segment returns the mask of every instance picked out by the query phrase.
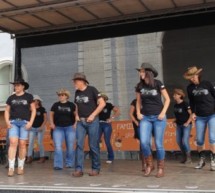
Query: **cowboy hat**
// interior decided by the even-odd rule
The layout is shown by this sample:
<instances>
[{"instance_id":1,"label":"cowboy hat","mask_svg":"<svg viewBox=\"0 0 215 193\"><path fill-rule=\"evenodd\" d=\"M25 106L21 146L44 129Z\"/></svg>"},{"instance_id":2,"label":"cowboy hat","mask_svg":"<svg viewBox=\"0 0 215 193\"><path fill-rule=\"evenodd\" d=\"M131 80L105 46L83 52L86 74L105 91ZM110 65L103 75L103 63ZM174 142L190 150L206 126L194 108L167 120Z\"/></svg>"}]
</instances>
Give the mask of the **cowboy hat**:
<instances>
[{"instance_id":1,"label":"cowboy hat","mask_svg":"<svg viewBox=\"0 0 215 193\"><path fill-rule=\"evenodd\" d=\"M181 89L176 89L178 88L174 89L174 92L172 93L177 94L184 98L185 96L185 94L183 90Z\"/></svg>"},{"instance_id":2,"label":"cowboy hat","mask_svg":"<svg viewBox=\"0 0 215 193\"><path fill-rule=\"evenodd\" d=\"M101 93L101 97L106 101L108 101L109 98L108 97L105 93Z\"/></svg>"},{"instance_id":3,"label":"cowboy hat","mask_svg":"<svg viewBox=\"0 0 215 193\"><path fill-rule=\"evenodd\" d=\"M84 73L75 73L73 78L74 82L76 80L81 80L87 83L88 84L89 84L88 79L87 81L86 77Z\"/></svg>"},{"instance_id":4,"label":"cowboy hat","mask_svg":"<svg viewBox=\"0 0 215 193\"><path fill-rule=\"evenodd\" d=\"M29 88L29 84L28 83L23 80L25 79L20 78L16 79L14 82L10 82L10 84L16 85L14 84L20 84L24 86L25 90L26 90Z\"/></svg>"},{"instance_id":5,"label":"cowboy hat","mask_svg":"<svg viewBox=\"0 0 215 193\"><path fill-rule=\"evenodd\" d=\"M42 102L44 100L41 99L39 95L33 95L33 100L38 100Z\"/></svg>"},{"instance_id":6,"label":"cowboy hat","mask_svg":"<svg viewBox=\"0 0 215 193\"><path fill-rule=\"evenodd\" d=\"M198 75L202 70L202 68L199 68L199 69L195 66L191 67L189 67L186 72L185 72L183 76L184 76L184 78L188 80L194 76L194 75Z\"/></svg>"},{"instance_id":7,"label":"cowboy hat","mask_svg":"<svg viewBox=\"0 0 215 193\"><path fill-rule=\"evenodd\" d=\"M58 96L59 95L64 94L69 98L70 96L70 92L66 89L63 88L61 89L56 92Z\"/></svg>"},{"instance_id":8,"label":"cowboy hat","mask_svg":"<svg viewBox=\"0 0 215 193\"><path fill-rule=\"evenodd\" d=\"M154 77L157 77L158 75L158 73L156 69L149 63L142 63L141 67L140 68L136 68L137 71L139 71L143 69L146 71L151 71L153 73Z\"/></svg>"}]
</instances>

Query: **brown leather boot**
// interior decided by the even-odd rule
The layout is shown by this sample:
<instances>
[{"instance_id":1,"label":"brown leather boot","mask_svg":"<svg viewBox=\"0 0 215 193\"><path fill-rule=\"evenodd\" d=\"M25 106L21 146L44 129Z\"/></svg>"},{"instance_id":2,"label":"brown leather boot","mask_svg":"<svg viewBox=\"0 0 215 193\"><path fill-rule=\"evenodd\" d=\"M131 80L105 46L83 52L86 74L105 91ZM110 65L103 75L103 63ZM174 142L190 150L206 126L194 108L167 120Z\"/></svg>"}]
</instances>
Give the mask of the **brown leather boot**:
<instances>
[{"instance_id":1,"label":"brown leather boot","mask_svg":"<svg viewBox=\"0 0 215 193\"><path fill-rule=\"evenodd\" d=\"M158 160L157 163L157 168L158 168L156 176L158 178L160 178L164 176L164 160Z\"/></svg>"},{"instance_id":2,"label":"brown leather boot","mask_svg":"<svg viewBox=\"0 0 215 193\"><path fill-rule=\"evenodd\" d=\"M44 163L46 161L45 157L41 157L38 161L37 163Z\"/></svg>"},{"instance_id":3,"label":"brown leather boot","mask_svg":"<svg viewBox=\"0 0 215 193\"><path fill-rule=\"evenodd\" d=\"M142 153L141 157L142 163L142 171L144 172L145 171L147 166L146 161L146 159Z\"/></svg>"},{"instance_id":4,"label":"brown leather boot","mask_svg":"<svg viewBox=\"0 0 215 193\"><path fill-rule=\"evenodd\" d=\"M27 164L31 164L33 162L33 158L31 156L27 158L26 163Z\"/></svg>"},{"instance_id":5,"label":"brown leather boot","mask_svg":"<svg viewBox=\"0 0 215 193\"><path fill-rule=\"evenodd\" d=\"M148 177L154 169L153 158L153 156L151 155L145 158L146 162L146 166L144 176Z\"/></svg>"}]
</instances>

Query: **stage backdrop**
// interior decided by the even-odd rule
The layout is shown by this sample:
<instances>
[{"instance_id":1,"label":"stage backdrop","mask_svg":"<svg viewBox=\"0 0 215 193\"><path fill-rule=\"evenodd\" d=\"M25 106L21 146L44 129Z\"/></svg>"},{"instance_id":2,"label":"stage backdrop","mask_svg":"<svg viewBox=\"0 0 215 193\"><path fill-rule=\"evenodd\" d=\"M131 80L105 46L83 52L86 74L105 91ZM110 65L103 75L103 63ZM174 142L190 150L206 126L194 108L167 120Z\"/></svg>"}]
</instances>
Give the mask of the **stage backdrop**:
<instances>
[{"instance_id":1,"label":"stage backdrop","mask_svg":"<svg viewBox=\"0 0 215 193\"><path fill-rule=\"evenodd\" d=\"M134 132L133 127L131 121L127 120L125 121L116 121L112 123L113 131L111 141L114 151L139 151L139 141L132 136L134 136ZM164 142L165 150L168 151L173 151L178 150L178 147L176 143L176 135L175 131L176 129L175 124L173 119L169 119L167 123L167 125L165 133ZM44 138L44 142L45 150L48 151L54 151L54 147L53 142L51 139L50 132L50 128L48 124L47 127ZM192 150L196 150L195 133L195 129L193 126L192 131L190 137L190 143ZM1 125L0 126L0 137L1 139L5 139L6 134L6 130L5 126ZM103 137L100 144L101 151L106 151L106 148ZM206 132L206 136L205 147L207 149L209 149L208 136ZM87 138L86 137L85 147L85 151L89 151ZM37 152L38 149L38 145L36 140L35 142L34 148ZM152 143L152 148L155 149L153 142Z\"/></svg>"}]
</instances>

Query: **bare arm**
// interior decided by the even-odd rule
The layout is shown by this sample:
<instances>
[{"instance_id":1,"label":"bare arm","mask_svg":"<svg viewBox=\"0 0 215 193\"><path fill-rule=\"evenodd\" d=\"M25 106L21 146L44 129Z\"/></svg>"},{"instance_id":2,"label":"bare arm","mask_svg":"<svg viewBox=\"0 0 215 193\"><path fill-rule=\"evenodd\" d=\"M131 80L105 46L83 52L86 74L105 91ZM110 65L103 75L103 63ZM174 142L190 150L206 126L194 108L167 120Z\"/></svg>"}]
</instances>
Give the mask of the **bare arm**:
<instances>
[{"instance_id":1,"label":"bare arm","mask_svg":"<svg viewBox=\"0 0 215 193\"><path fill-rule=\"evenodd\" d=\"M106 104L103 98L102 97L98 99L98 105L94 112L87 118L87 122L92 122L98 114L102 111Z\"/></svg>"},{"instance_id":2,"label":"bare arm","mask_svg":"<svg viewBox=\"0 0 215 193\"><path fill-rule=\"evenodd\" d=\"M11 128L10 119L10 107L11 106L7 105L4 113L5 123L6 121L7 128Z\"/></svg>"},{"instance_id":3,"label":"bare arm","mask_svg":"<svg viewBox=\"0 0 215 193\"><path fill-rule=\"evenodd\" d=\"M47 121L47 113L45 113L43 114L44 120L41 126L41 130L42 130L46 127Z\"/></svg>"},{"instance_id":4,"label":"bare arm","mask_svg":"<svg viewBox=\"0 0 215 193\"><path fill-rule=\"evenodd\" d=\"M75 105L76 107L74 112L75 122L73 126L75 128L76 128L77 122L78 120L79 122L78 109L78 108L76 104Z\"/></svg>"},{"instance_id":5,"label":"bare arm","mask_svg":"<svg viewBox=\"0 0 215 193\"><path fill-rule=\"evenodd\" d=\"M55 129L54 118L54 112L52 111L50 111L50 124L52 129Z\"/></svg>"},{"instance_id":6,"label":"bare arm","mask_svg":"<svg viewBox=\"0 0 215 193\"><path fill-rule=\"evenodd\" d=\"M190 115L188 120L187 121L184 125L186 127L192 122L193 118L191 109L188 109L188 111L189 115Z\"/></svg>"},{"instance_id":7,"label":"bare arm","mask_svg":"<svg viewBox=\"0 0 215 193\"><path fill-rule=\"evenodd\" d=\"M170 98L168 94L166 89L162 89L161 92L162 95L164 99L164 105L162 110L158 117L159 120L163 120L166 114L168 108L170 104Z\"/></svg>"},{"instance_id":8,"label":"bare arm","mask_svg":"<svg viewBox=\"0 0 215 193\"><path fill-rule=\"evenodd\" d=\"M110 123L111 121L119 116L120 116L120 109L118 107L114 106L113 110L112 108L113 113L112 116L106 121Z\"/></svg>"},{"instance_id":9,"label":"bare arm","mask_svg":"<svg viewBox=\"0 0 215 193\"><path fill-rule=\"evenodd\" d=\"M32 126L36 116L36 110L35 103L34 102L30 104L31 114L30 121L26 124L25 128L26 126L26 129L30 129Z\"/></svg>"}]
</instances>

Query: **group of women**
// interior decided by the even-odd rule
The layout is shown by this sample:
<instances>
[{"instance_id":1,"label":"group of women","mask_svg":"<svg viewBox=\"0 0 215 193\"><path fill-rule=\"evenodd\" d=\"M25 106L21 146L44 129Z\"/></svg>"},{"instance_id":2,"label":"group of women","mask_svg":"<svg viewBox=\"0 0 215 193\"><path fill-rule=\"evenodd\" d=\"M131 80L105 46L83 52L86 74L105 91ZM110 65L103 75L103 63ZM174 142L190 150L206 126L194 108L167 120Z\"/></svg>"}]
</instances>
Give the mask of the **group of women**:
<instances>
[{"instance_id":1,"label":"group of women","mask_svg":"<svg viewBox=\"0 0 215 193\"><path fill-rule=\"evenodd\" d=\"M130 114L135 130L135 137L139 138L144 176L149 176L155 168L154 165L151 147L151 139L153 135L156 148L157 160L157 172L156 177L160 178L164 176L164 168L165 152L163 144L166 125L166 115L170 102L170 98L166 89L163 83L155 78L159 75L157 71L150 63L143 63L139 69L138 69L140 80L136 87L136 98L131 104ZM201 70L194 66L187 69L183 77L189 81L187 89L187 93L189 100L189 104L184 101L185 95L184 90L176 88L173 95L175 101L174 110L177 128L176 132L177 138L177 142L183 154L183 158L182 163L192 163L190 152L189 140L192 121L196 126L196 137L199 155L199 162L195 169L202 169L205 165L204 141L206 129L208 126L211 155L211 170L215 171L215 87L208 81L201 80ZM18 169L17 174L20 175L24 174L24 165L26 154L26 141L29 136L29 146L27 163L31 163L33 159L32 156L34 139L37 134L40 150L40 158L39 163L45 162L44 153L44 149L42 144L44 131L45 126L47 122L47 115L46 111L42 106L42 101L39 96L33 96L26 91L30 85L22 79L18 79L13 83L15 93L8 98L5 113L5 119L9 132L10 145L8 153L9 167L8 172L8 176L14 176L14 171L15 157L17 149L19 146L18 165ZM54 103L50 112L50 124L53 131L53 137L55 146L54 165L54 170L63 170L64 164L62 145L63 141L66 140L66 150L65 167L70 168L74 167L75 157L75 149L77 114L77 105L69 100L70 94L68 90L64 89L60 89L57 93L58 97L58 102ZM104 93L100 95L107 104L99 115L100 129L99 139L104 133L105 142L107 147L108 155L107 163L112 163L114 156L113 150L110 141L112 129L110 122L120 114L119 108L107 102L108 98Z\"/></svg>"}]
</instances>

